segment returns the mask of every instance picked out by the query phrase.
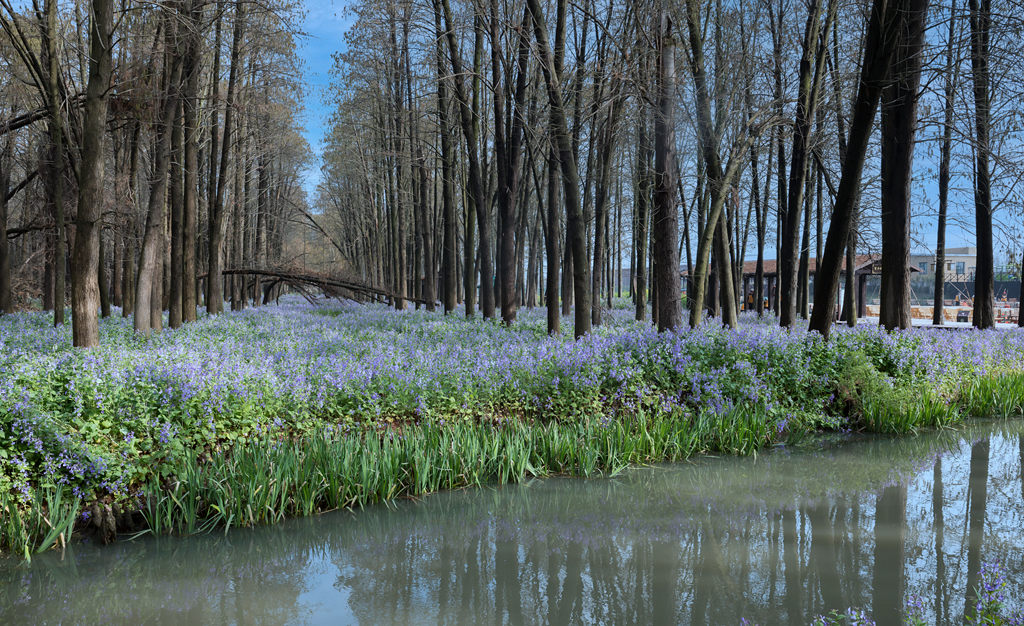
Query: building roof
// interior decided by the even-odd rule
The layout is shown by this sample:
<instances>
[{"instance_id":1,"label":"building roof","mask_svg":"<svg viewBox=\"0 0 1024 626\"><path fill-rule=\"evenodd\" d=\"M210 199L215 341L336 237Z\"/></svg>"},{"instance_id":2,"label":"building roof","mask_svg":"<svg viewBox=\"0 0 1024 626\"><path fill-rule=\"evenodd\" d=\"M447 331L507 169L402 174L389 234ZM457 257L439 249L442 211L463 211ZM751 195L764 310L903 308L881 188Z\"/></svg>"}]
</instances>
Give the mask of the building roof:
<instances>
[{"instance_id":1,"label":"building roof","mask_svg":"<svg viewBox=\"0 0 1024 626\"><path fill-rule=\"evenodd\" d=\"M855 273L862 270L881 260L881 254L856 255ZM774 259L767 259L763 261L763 272L765 276L771 276L777 274L777 261ZM746 276L753 276L756 272L756 261L745 261L743 265L743 274ZM812 274L816 271L816 258L812 256L809 260L809 270ZM846 260L844 255L840 270L845 272L846 268ZM920 272L920 269L910 264L909 268L911 272ZM684 269L681 273L682 276L686 276L688 272Z\"/></svg>"},{"instance_id":2,"label":"building roof","mask_svg":"<svg viewBox=\"0 0 1024 626\"><path fill-rule=\"evenodd\" d=\"M856 255L855 272L869 266L875 262L880 261L882 255L876 254ZM773 275L777 273L777 261L774 259L763 261L765 275ZM746 261L743 266L743 273L746 275L754 275L756 271L756 261ZM816 265L817 259L813 257L809 259L809 269L812 273L816 271ZM846 258L844 257L841 266L841 271L846 271Z\"/></svg>"}]
</instances>

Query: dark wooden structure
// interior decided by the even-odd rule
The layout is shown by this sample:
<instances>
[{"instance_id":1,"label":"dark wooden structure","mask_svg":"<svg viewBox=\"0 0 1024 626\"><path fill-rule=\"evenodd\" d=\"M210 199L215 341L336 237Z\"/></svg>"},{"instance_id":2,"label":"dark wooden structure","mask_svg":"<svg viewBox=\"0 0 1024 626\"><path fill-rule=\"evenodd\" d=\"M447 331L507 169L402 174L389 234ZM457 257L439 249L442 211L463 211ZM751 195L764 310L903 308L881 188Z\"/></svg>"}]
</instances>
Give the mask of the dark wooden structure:
<instances>
[{"instance_id":1,"label":"dark wooden structure","mask_svg":"<svg viewBox=\"0 0 1024 626\"><path fill-rule=\"evenodd\" d=\"M858 317L864 317L866 313L866 284L868 276L879 276L881 272L881 255L877 254L857 255L854 270L857 292L856 302L857 302ZM771 310L775 308L778 289L778 277L777 262L773 260L765 260L763 272L765 283L763 292L767 300L766 309ZM754 308L752 300L754 291L756 271L756 261L748 261L743 263L743 277L741 282L742 300L745 310ZM814 277L816 270L816 258L809 258L809 274ZM846 269L845 256L841 268L840 285L844 284ZM910 265L908 269L912 272L920 272L919 268Z\"/></svg>"},{"instance_id":2,"label":"dark wooden structure","mask_svg":"<svg viewBox=\"0 0 1024 626\"><path fill-rule=\"evenodd\" d=\"M387 290L354 280L332 276L275 269L243 268L232 268L221 271L223 276L249 276L259 279L265 305L270 299L270 294L274 292L275 288L282 285L288 286L311 302L315 301L310 289L318 290L327 297L344 298L359 301L373 300L393 302L397 296ZM414 303L427 304L424 300L406 294L402 299ZM202 280L206 278L205 274L198 277Z\"/></svg>"}]
</instances>

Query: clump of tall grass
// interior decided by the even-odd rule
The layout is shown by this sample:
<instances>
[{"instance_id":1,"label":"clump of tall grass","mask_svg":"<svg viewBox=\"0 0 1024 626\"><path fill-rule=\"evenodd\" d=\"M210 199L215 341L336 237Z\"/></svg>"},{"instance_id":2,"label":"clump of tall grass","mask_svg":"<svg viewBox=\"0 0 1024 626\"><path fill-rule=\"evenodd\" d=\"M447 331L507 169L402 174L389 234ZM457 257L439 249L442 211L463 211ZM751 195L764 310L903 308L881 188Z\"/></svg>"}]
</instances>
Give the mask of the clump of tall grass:
<instances>
[{"instance_id":1,"label":"clump of tall grass","mask_svg":"<svg viewBox=\"0 0 1024 626\"><path fill-rule=\"evenodd\" d=\"M628 419L535 423L507 420L499 423L411 424L399 430L368 429L348 432L330 429L297 439L266 436L236 446L230 454L205 458L190 452L180 459L169 482L154 480L145 486L142 512L152 532L192 534L222 528L273 523L286 517L305 516L333 509L362 506L379 501L495 482L501 484L556 474L590 476L599 473L615 474L629 465L680 460L701 452L749 453L764 445L773 436L775 425L742 408L727 416L694 415L683 412L657 417L642 412Z\"/></svg>"},{"instance_id":2,"label":"clump of tall grass","mask_svg":"<svg viewBox=\"0 0 1024 626\"><path fill-rule=\"evenodd\" d=\"M0 491L0 551L21 555L26 561L31 560L31 555L45 551L56 545L64 546L70 538L76 520L80 512L81 502L59 487L32 489L29 494L17 496Z\"/></svg>"},{"instance_id":3,"label":"clump of tall grass","mask_svg":"<svg viewBox=\"0 0 1024 626\"><path fill-rule=\"evenodd\" d=\"M1015 417L1024 413L1024 372L1012 369L1001 369L978 376L958 379L953 387L948 380L944 385L922 377L892 376L881 371L877 365L862 352L853 352L846 357L837 374L835 400L838 410L845 414L853 427L859 426L871 432L897 434L913 432L921 428L946 426L960 422L970 417Z\"/></svg>"},{"instance_id":4,"label":"clump of tall grass","mask_svg":"<svg viewBox=\"0 0 1024 626\"><path fill-rule=\"evenodd\" d=\"M963 381L957 399L967 414L979 417L996 417L1007 418L1024 414L1024 371L1006 370Z\"/></svg>"}]
</instances>

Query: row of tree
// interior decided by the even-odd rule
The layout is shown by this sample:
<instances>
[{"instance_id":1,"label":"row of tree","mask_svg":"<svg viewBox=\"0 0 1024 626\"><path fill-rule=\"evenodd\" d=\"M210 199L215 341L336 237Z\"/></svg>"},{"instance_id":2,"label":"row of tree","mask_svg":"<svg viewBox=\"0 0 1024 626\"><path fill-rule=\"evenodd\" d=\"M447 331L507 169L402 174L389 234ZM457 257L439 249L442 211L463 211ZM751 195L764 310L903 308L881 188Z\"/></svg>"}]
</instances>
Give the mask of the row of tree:
<instances>
[{"instance_id":1,"label":"row of tree","mask_svg":"<svg viewBox=\"0 0 1024 626\"><path fill-rule=\"evenodd\" d=\"M254 3L241 0L179 0L159 5L103 0L74 0L62 6L55 0L24 7L0 0L0 61L3 65L0 129L0 312L13 310L15 280L31 297L33 284L58 325L64 322L65 304L70 293L74 344L81 347L99 343L98 318L118 305L141 334L162 327L166 310L171 328L196 318L198 305L204 301L210 313L219 313L226 299L237 309L250 299L260 303L255 283L241 278L224 283L220 274L225 265L267 265L284 256L288 221L305 200L300 185L309 152L293 117L300 91L293 37L299 8L286 2Z\"/></svg>"},{"instance_id":2,"label":"row of tree","mask_svg":"<svg viewBox=\"0 0 1024 626\"><path fill-rule=\"evenodd\" d=\"M335 112L316 204L333 227L335 245L354 272L393 291L397 308L413 295L452 311L457 303L512 324L518 305L547 304L549 332L559 332L559 314L574 308L577 337L596 326L625 280L641 321L649 308L660 330L683 323L680 283L683 276L692 326L708 311L734 327L744 296L763 314L767 286L766 249L775 244L778 297L771 300L783 327L809 315L811 328L827 336L840 305L849 324L856 321L854 274L847 271L844 303L836 302L843 268L856 266L858 250L881 250L881 324L890 329L910 326L910 249L928 219L937 215L937 284L942 285L946 226L951 219L976 235L978 255L974 324L994 326L993 274L997 226L1013 241L1020 179L1020 69L1014 59L1024 8L1013 4L996 15L987 0L932 2L925 0L796 0L648 2L537 0L360 0L344 51L336 56ZM743 260L757 257L753 287L743 278ZM951 198L974 199L972 215L951 208ZM936 322L941 323L941 289L936 290ZM923 142L929 153L915 162L915 147ZM999 207L1008 220L993 222Z\"/></svg>"}]
</instances>

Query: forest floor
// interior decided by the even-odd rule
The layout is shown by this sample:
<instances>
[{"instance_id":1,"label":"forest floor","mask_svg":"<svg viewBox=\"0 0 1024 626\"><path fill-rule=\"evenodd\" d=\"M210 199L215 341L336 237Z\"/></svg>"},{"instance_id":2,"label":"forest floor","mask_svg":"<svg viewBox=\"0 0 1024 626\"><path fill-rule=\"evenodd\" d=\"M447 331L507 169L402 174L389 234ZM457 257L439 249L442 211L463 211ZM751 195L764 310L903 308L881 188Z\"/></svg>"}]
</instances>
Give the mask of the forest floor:
<instances>
[{"instance_id":1,"label":"forest floor","mask_svg":"<svg viewBox=\"0 0 1024 626\"><path fill-rule=\"evenodd\" d=\"M1018 416L1024 409L1024 330L884 332L872 327L838 328L828 343L802 329L782 330L773 321L744 315L736 331L709 323L696 330L657 334L648 324L634 322L626 301L605 314L605 324L581 340L545 334L545 311L521 309L515 325L421 311L394 311L384 305L286 303L221 315L145 338L134 336L129 321L116 315L101 322L101 347L87 351L72 350L69 327L54 329L47 313L21 313L0 317L0 549L26 554L65 541L72 532L93 528L107 538L131 528L162 532L194 532L214 527L272 522L285 517L483 482L519 480L528 475L612 473L629 464L676 460L705 451L744 454L822 430L862 430L895 434L957 423L969 416Z\"/></svg>"}]
</instances>

